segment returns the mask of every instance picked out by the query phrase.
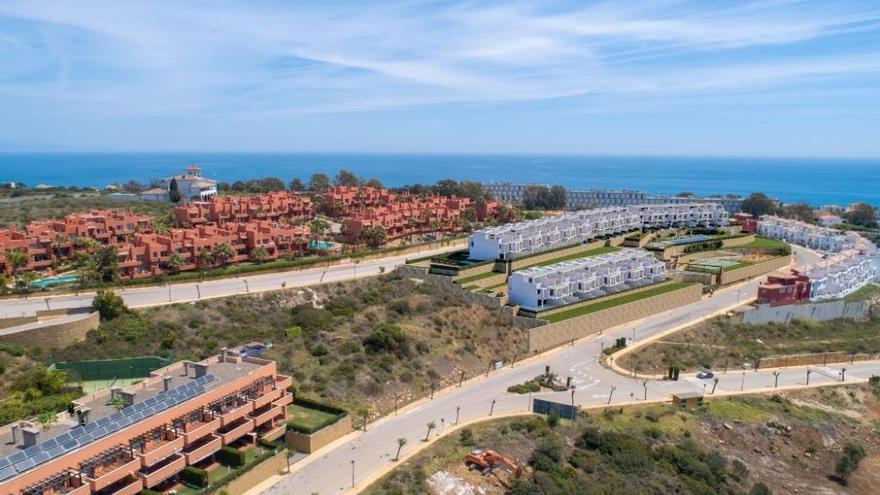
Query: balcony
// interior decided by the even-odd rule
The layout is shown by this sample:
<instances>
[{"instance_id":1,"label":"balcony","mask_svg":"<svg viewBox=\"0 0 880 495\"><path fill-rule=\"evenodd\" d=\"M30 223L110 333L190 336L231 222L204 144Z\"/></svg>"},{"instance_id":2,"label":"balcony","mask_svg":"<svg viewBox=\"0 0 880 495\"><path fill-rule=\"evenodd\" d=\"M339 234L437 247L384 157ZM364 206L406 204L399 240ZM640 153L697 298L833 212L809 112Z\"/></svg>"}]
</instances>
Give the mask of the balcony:
<instances>
[{"instance_id":1,"label":"balcony","mask_svg":"<svg viewBox=\"0 0 880 495\"><path fill-rule=\"evenodd\" d=\"M230 426L225 426L218 431L219 434L222 439L224 445L228 445L240 438L254 429L254 421L251 419L240 418L238 423L231 424Z\"/></svg>"},{"instance_id":2,"label":"balcony","mask_svg":"<svg viewBox=\"0 0 880 495\"><path fill-rule=\"evenodd\" d=\"M283 408L280 406L276 406L265 409L264 411L255 412L251 416L254 421L255 426L259 426L271 420L277 416L283 415Z\"/></svg>"},{"instance_id":3,"label":"balcony","mask_svg":"<svg viewBox=\"0 0 880 495\"><path fill-rule=\"evenodd\" d=\"M223 442L221 438L213 435L209 437L204 437L199 441L189 445L184 449L183 453L187 464L191 465L203 459L219 450L223 447Z\"/></svg>"},{"instance_id":4,"label":"balcony","mask_svg":"<svg viewBox=\"0 0 880 495\"><path fill-rule=\"evenodd\" d=\"M204 423L188 424L186 427L187 431L183 432L182 434L185 440L185 444L188 445L200 439L217 431L221 425L221 420L218 418Z\"/></svg>"},{"instance_id":5,"label":"balcony","mask_svg":"<svg viewBox=\"0 0 880 495\"><path fill-rule=\"evenodd\" d=\"M221 424L224 427L230 424L252 412L254 407L252 402L248 402L239 407L220 414Z\"/></svg>"},{"instance_id":6,"label":"balcony","mask_svg":"<svg viewBox=\"0 0 880 495\"><path fill-rule=\"evenodd\" d=\"M133 476L129 476L130 479L116 484L105 491L104 493L114 495L137 495L143 488L143 482L139 477Z\"/></svg>"},{"instance_id":7,"label":"balcony","mask_svg":"<svg viewBox=\"0 0 880 495\"><path fill-rule=\"evenodd\" d=\"M141 461L138 457L126 462L109 466L103 466L96 468L93 479L88 479L93 491L98 491L127 477L138 471L141 465Z\"/></svg>"},{"instance_id":8,"label":"balcony","mask_svg":"<svg viewBox=\"0 0 880 495\"><path fill-rule=\"evenodd\" d=\"M279 397L279 390L268 390L262 395L253 401L254 409L259 409L268 404Z\"/></svg>"},{"instance_id":9,"label":"balcony","mask_svg":"<svg viewBox=\"0 0 880 495\"><path fill-rule=\"evenodd\" d=\"M290 387L293 383L292 378L288 376L280 375L276 375L276 388L282 389L286 389Z\"/></svg>"},{"instance_id":10,"label":"balcony","mask_svg":"<svg viewBox=\"0 0 880 495\"><path fill-rule=\"evenodd\" d=\"M70 488L69 491L61 491L65 495L87 495L91 493L91 486L87 483L75 488Z\"/></svg>"},{"instance_id":11,"label":"balcony","mask_svg":"<svg viewBox=\"0 0 880 495\"><path fill-rule=\"evenodd\" d=\"M174 454L177 450L182 449L184 445L184 437L178 437L171 440L167 440L157 443L148 443L145 448L145 452L137 455L142 459L142 466L146 467L151 465L162 459Z\"/></svg>"},{"instance_id":12,"label":"balcony","mask_svg":"<svg viewBox=\"0 0 880 495\"><path fill-rule=\"evenodd\" d=\"M286 406L290 405L293 401L293 396L292 394L288 392L281 396L282 397L273 402L274 405L282 406Z\"/></svg>"},{"instance_id":13,"label":"balcony","mask_svg":"<svg viewBox=\"0 0 880 495\"><path fill-rule=\"evenodd\" d=\"M186 465L185 457L179 455L175 455L164 459L155 465L141 471L139 475L143 478L145 488L150 488L157 485L163 481L183 470Z\"/></svg>"}]
</instances>

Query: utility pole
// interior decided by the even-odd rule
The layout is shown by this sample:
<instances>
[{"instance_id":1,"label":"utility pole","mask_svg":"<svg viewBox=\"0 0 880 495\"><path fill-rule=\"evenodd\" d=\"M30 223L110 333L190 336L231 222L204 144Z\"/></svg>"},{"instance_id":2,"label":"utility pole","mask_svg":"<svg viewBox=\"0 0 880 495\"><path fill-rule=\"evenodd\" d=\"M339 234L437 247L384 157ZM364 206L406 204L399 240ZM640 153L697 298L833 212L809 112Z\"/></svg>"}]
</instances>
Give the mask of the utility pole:
<instances>
[{"instance_id":1,"label":"utility pole","mask_svg":"<svg viewBox=\"0 0 880 495\"><path fill-rule=\"evenodd\" d=\"M613 396L613 394L616 389L616 387L615 386L611 386L608 400L607 404L610 404Z\"/></svg>"},{"instance_id":2,"label":"utility pole","mask_svg":"<svg viewBox=\"0 0 880 495\"><path fill-rule=\"evenodd\" d=\"M574 399L575 395L575 391L576 391L574 386L572 386L571 391L571 405L573 409L575 407L575 403Z\"/></svg>"},{"instance_id":3,"label":"utility pole","mask_svg":"<svg viewBox=\"0 0 880 495\"><path fill-rule=\"evenodd\" d=\"M353 489L355 485L355 461L353 458L351 461L351 485Z\"/></svg>"}]
</instances>

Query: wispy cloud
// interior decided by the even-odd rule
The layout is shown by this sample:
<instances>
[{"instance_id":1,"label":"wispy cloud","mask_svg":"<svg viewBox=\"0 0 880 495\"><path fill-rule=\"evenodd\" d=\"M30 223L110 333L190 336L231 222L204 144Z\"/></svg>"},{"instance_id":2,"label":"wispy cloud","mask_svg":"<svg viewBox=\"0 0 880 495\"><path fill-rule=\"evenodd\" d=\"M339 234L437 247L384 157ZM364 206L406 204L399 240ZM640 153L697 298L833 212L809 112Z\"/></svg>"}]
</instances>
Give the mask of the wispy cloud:
<instances>
[{"instance_id":1,"label":"wispy cloud","mask_svg":"<svg viewBox=\"0 0 880 495\"><path fill-rule=\"evenodd\" d=\"M41 0L5 0L0 5L0 101L32 102L64 112L116 116L234 115L238 118L281 115L377 111L443 104L508 103L575 98L580 105L589 94L617 98L622 103L652 95L679 98L688 95L780 89L817 80L858 78L880 69L880 6L874 1L752 1L719 8L715 2L663 0L648 2L599 1L448 2L404 1L374 4L358 2L297 2L84 0L76 3ZM868 43L846 42L861 37Z\"/></svg>"}]
</instances>

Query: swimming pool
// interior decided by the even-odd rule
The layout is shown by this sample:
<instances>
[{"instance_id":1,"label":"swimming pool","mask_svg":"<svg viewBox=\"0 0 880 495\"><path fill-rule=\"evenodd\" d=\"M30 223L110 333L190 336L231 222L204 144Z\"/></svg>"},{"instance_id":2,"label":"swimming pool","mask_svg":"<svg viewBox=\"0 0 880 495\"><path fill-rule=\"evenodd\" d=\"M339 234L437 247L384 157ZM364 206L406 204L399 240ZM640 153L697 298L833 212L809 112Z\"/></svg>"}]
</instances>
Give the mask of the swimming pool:
<instances>
[{"instance_id":1,"label":"swimming pool","mask_svg":"<svg viewBox=\"0 0 880 495\"><path fill-rule=\"evenodd\" d=\"M314 250L328 250L333 249L334 243L323 241L315 241L313 240L309 242L309 249Z\"/></svg>"},{"instance_id":2,"label":"swimming pool","mask_svg":"<svg viewBox=\"0 0 880 495\"><path fill-rule=\"evenodd\" d=\"M75 275L65 275L63 276L59 276L46 278L35 281L31 283L31 286L36 288L41 289L45 288L51 285L57 285L59 284L75 282L78 277Z\"/></svg>"}]
</instances>

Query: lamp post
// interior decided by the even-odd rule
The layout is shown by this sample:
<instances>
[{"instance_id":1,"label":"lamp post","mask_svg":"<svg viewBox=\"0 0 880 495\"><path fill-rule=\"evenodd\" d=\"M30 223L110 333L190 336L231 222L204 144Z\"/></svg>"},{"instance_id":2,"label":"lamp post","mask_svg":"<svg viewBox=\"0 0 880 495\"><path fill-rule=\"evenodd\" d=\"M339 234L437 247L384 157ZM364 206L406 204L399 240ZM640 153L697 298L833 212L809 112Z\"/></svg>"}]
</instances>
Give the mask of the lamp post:
<instances>
[{"instance_id":1,"label":"lamp post","mask_svg":"<svg viewBox=\"0 0 880 495\"><path fill-rule=\"evenodd\" d=\"M246 293L249 293L249 288L248 281L245 279L243 279L243 283L244 283L246 289Z\"/></svg>"},{"instance_id":2,"label":"lamp post","mask_svg":"<svg viewBox=\"0 0 880 495\"><path fill-rule=\"evenodd\" d=\"M494 407L496 403L496 401L494 398L491 403L489 416L492 416L494 411Z\"/></svg>"},{"instance_id":3,"label":"lamp post","mask_svg":"<svg viewBox=\"0 0 880 495\"><path fill-rule=\"evenodd\" d=\"M741 391L744 391L744 383L746 372L744 371L742 372L741 387Z\"/></svg>"},{"instance_id":4,"label":"lamp post","mask_svg":"<svg viewBox=\"0 0 880 495\"><path fill-rule=\"evenodd\" d=\"M457 425L459 421L460 410L460 406L457 406L456 409L456 417L455 424Z\"/></svg>"},{"instance_id":5,"label":"lamp post","mask_svg":"<svg viewBox=\"0 0 880 495\"><path fill-rule=\"evenodd\" d=\"M715 394L714 393L718 384L720 380L718 377L714 377L713 380L713 387L711 393L711 394Z\"/></svg>"},{"instance_id":6,"label":"lamp post","mask_svg":"<svg viewBox=\"0 0 880 495\"><path fill-rule=\"evenodd\" d=\"M575 407L575 403L574 399L575 395L575 391L576 391L574 386L572 386L571 391L571 405L573 409Z\"/></svg>"},{"instance_id":7,"label":"lamp post","mask_svg":"<svg viewBox=\"0 0 880 495\"><path fill-rule=\"evenodd\" d=\"M648 380L646 379L645 378L642 382L642 383L644 390L644 399L646 402L647 398L647 386Z\"/></svg>"},{"instance_id":8,"label":"lamp post","mask_svg":"<svg viewBox=\"0 0 880 495\"><path fill-rule=\"evenodd\" d=\"M607 403L608 404L610 404L613 396L613 394L616 389L616 387L615 386L611 386L610 389L609 397Z\"/></svg>"},{"instance_id":9,"label":"lamp post","mask_svg":"<svg viewBox=\"0 0 880 495\"><path fill-rule=\"evenodd\" d=\"M200 288L199 284L197 284L195 285L197 292L197 299L201 299Z\"/></svg>"},{"instance_id":10,"label":"lamp post","mask_svg":"<svg viewBox=\"0 0 880 495\"><path fill-rule=\"evenodd\" d=\"M845 381L845 378L846 368L842 368L841 375L841 382Z\"/></svg>"},{"instance_id":11,"label":"lamp post","mask_svg":"<svg viewBox=\"0 0 880 495\"><path fill-rule=\"evenodd\" d=\"M355 461L353 458L351 461L351 485L353 489L355 485Z\"/></svg>"},{"instance_id":12,"label":"lamp post","mask_svg":"<svg viewBox=\"0 0 880 495\"><path fill-rule=\"evenodd\" d=\"M774 379L774 388L778 388L778 380L780 373L778 370L777 371L773 371Z\"/></svg>"},{"instance_id":13,"label":"lamp post","mask_svg":"<svg viewBox=\"0 0 880 495\"><path fill-rule=\"evenodd\" d=\"M809 385L811 370L808 368L806 372L806 385Z\"/></svg>"}]
</instances>

